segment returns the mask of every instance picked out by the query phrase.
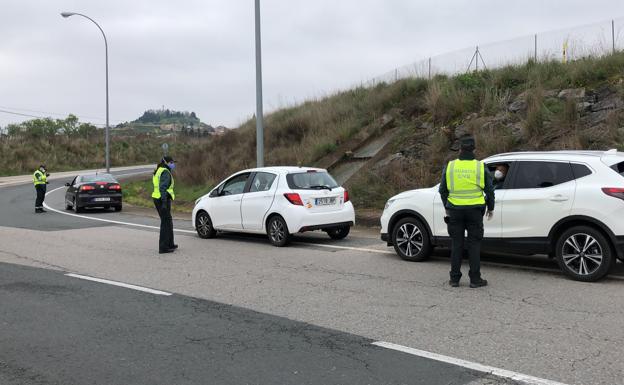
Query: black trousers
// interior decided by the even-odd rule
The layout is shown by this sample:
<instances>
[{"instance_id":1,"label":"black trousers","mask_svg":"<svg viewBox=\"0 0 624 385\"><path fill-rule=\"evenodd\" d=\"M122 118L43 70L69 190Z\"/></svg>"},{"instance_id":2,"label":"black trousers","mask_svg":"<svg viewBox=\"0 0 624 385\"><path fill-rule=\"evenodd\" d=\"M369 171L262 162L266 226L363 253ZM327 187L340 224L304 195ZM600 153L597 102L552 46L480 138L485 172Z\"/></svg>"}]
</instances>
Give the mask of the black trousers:
<instances>
[{"instance_id":1,"label":"black trousers","mask_svg":"<svg viewBox=\"0 0 624 385\"><path fill-rule=\"evenodd\" d=\"M44 201L47 188L45 184L38 184L40 185L35 185L36 193L35 209L43 209L43 203Z\"/></svg>"},{"instance_id":2,"label":"black trousers","mask_svg":"<svg viewBox=\"0 0 624 385\"><path fill-rule=\"evenodd\" d=\"M468 209L449 209L450 214L450 218L448 226L448 231L452 241L451 252L451 264L450 279L458 282L462 275L461 270L462 258L464 254L464 249L467 249L470 269L469 276L471 281L477 281L481 278L480 271L480 252L481 242L484 232L483 224L484 208L472 208ZM467 238L464 240L464 234L467 230Z\"/></svg>"},{"instance_id":3,"label":"black trousers","mask_svg":"<svg viewBox=\"0 0 624 385\"><path fill-rule=\"evenodd\" d=\"M163 207L161 199L154 199L154 204L161 220L160 230L159 245L159 250L166 250L172 248L174 244L173 224L171 212L171 199L167 199L165 207Z\"/></svg>"}]
</instances>

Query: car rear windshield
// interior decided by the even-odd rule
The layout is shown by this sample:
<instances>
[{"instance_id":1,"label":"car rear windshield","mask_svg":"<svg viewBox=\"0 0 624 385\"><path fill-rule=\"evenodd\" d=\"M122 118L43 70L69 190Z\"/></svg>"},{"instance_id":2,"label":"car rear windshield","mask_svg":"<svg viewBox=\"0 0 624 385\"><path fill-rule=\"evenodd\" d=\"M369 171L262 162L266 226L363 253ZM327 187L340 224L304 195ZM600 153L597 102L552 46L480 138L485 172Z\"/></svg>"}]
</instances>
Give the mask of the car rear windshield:
<instances>
[{"instance_id":1,"label":"car rear windshield","mask_svg":"<svg viewBox=\"0 0 624 385\"><path fill-rule=\"evenodd\" d=\"M115 183L117 182L112 175L108 174L99 174L95 175L86 175L81 177L81 182L86 183L104 182Z\"/></svg>"},{"instance_id":2,"label":"car rear windshield","mask_svg":"<svg viewBox=\"0 0 624 385\"><path fill-rule=\"evenodd\" d=\"M624 162L620 162L611 166L612 169L622 176L624 176Z\"/></svg>"},{"instance_id":3,"label":"car rear windshield","mask_svg":"<svg viewBox=\"0 0 624 385\"><path fill-rule=\"evenodd\" d=\"M307 172L287 174L286 178L288 184L291 189L305 189L309 190L330 188L331 189L339 187L336 181L326 172L309 171Z\"/></svg>"}]
</instances>

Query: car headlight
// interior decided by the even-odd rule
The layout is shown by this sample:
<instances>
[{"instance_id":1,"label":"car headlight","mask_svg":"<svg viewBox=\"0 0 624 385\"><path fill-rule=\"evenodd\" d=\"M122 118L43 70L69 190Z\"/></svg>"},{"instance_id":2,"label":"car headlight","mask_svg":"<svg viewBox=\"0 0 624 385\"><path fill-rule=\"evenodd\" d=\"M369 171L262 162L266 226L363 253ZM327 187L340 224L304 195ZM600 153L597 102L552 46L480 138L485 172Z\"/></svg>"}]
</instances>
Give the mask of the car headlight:
<instances>
[{"instance_id":1,"label":"car headlight","mask_svg":"<svg viewBox=\"0 0 624 385\"><path fill-rule=\"evenodd\" d=\"M198 198L195 202L195 206L196 205L204 198L202 197Z\"/></svg>"},{"instance_id":2,"label":"car headlight","mask_svg":"<svg viewBox=\"0 0 624 385\"><path fill-rule=\"evenodd\" d=\"M395 201L395 199L391 199L387 201L385 205L384 210L387 210Z\"/></svg>"}]
</instances>

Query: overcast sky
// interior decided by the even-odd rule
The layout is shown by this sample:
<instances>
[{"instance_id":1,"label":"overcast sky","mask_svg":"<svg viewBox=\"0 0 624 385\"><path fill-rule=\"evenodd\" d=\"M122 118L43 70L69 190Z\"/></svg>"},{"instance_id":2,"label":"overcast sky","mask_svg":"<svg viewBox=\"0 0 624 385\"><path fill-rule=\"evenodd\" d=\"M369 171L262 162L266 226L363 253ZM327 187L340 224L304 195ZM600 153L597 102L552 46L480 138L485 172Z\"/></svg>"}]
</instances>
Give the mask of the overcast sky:
<instances>
[{"instance_id":1,"label":"overcast sky","mask_svg":"<svg viewBox=\"0 0 624 385\"><path fill-rule=\"evenodd\" d=\"M253 0L54 0L2 0L0 15L0 108L37 115L77 113L85 122L104 123L104 46L100 32L87 20L77 16L65 20L58 14L65 10L87 14L98 22L107 34L109 46L111 124L136 119L144 110L162 108L195 111L203 121L215 125L236 126L251 116L255 109L254 22ZM262 20L265 112L342 89L422 58L482 43L624 16L624 1L620 0L435 0L262 0ZM0 112L0 127L26 118Z\"/></svg>"}]
</instances>

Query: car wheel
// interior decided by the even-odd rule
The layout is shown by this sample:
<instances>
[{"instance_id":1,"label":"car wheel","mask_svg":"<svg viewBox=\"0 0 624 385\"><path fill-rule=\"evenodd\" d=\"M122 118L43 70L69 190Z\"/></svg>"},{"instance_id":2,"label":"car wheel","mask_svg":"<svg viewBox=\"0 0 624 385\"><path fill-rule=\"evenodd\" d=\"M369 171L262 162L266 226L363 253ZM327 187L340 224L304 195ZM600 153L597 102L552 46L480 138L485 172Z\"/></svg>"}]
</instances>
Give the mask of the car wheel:
<instances>
[{"instance_id":1,"label":"car wheel","mask_svg":"<svg viewBox=\"0 0 624 385\"><path fill-rule=\"evenodd\" d=\"M573 279L580 281L591 282L596 281L605 276L611 268L614 261L613 253L610 245L606 237L600 232L592 227L584 226L578 226L569 229L561 234L558 239L556 245L556 258L561 270L567 275Z\"/></svg>"},{"instance_id":2,"label":"car wheel","mask_svg":"<svg viewBox=\"0 0 624 385\"><path fill-rule=\"evenodd\" d=\"M68 210L72 210L73 208L73 206L66 201L65 204L65 209Z\"/></svg>"},{"instance_id":3,"label":"car wheel","mask_svg":"<svg viewBox=\"0 0 624 385\"><path fill-rule=\"evenodd\" d=\"M331 239L337 240L344 239L349 234L350 230L350 226L343 226L341 227L327 229L326 232Z\"/></svg>"},{"instance_id":4,"label":"car wheel","mask_svg":"<svg viewBox=\"0 0 624 385\"><path fill-rule=\"evenodd\" d=\"M196 230L199 237L204 239L213 238L216 236L216 231L213 226L210 218L208 214L204 211L200 211L196 216Z\"/></svg>"},{"instance_id":5,"label":"car wheel","mask_svg":"<svg viewBox=\"0 0 624 385\"><path fill-rule=\"evenodd\" d=\"M120 206L114 206L114 210L115 212L119 212L122 211L122 205L118 205Z\"/></svg>"},{"instance_id":6,"label":"car wheel","mask_svg":"<svg viewBox=\"0 0 624 385\"><path fill-rule=\"evenodd\" d=\"M423 261L428 258L431 250L431 246L428 232L424 225L417 219L412 217L400 219L394 226L391 239L397 254L403 259L409 261Z\"/></svg>"},{"instance_id":7,"label":"car wheel","mask_svg":"<svg viewBox=\"0 0 624 385\"><path fill-rule=\"evenodd\" d=\"M268 221L267 232L271 244L277 247L281 247L286 246L290 242L291 236L288 229L287 225L284 219L279 215L274 216Z\"/></svg>"},{"instance_id":8,"label":"car wheel","mask_svg":"<svg viewBox=\"0 0 624 385\"><path fill-rule=\"evenodd\" d=\"M80 208L77 204L76 199L74 198L72 207L75 212L75 213L79 213L82 212L82 208Z\"/></svg>"}]
</instances>

